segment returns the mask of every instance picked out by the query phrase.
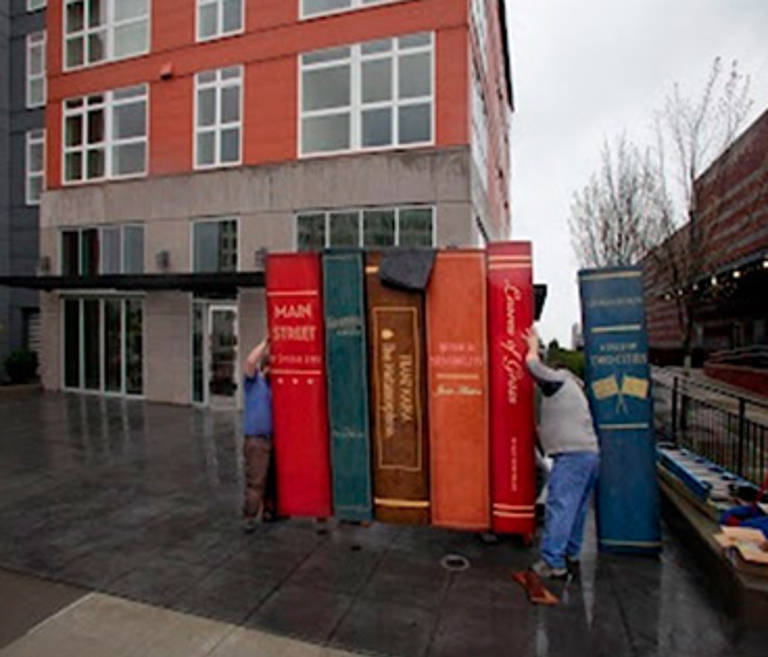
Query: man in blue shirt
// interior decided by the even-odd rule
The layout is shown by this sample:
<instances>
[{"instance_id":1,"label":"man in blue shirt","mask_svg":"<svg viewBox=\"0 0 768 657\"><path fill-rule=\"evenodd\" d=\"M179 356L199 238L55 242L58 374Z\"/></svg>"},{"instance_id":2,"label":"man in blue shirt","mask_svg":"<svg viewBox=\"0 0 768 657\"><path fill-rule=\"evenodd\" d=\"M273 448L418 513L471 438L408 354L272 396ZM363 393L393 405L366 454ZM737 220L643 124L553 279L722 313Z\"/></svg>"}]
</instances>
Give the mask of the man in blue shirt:
<instances>
[{"instance_id":1,"label":"man in blue shirt","mask_svg":"<svg viewBox=\"0 0 768 657\"><path fill-rule=\"evenodd\" d=\"M244 363L244 404L243 423L244 443L245 489L243 509L243 529L247 532L253 531L259 522L272 519L275 512L275 487L274 466L272 458L272 435L273 431L272 418L269 355L269 343L267 337L251 351Z\"/></svg>"}]
</instances>

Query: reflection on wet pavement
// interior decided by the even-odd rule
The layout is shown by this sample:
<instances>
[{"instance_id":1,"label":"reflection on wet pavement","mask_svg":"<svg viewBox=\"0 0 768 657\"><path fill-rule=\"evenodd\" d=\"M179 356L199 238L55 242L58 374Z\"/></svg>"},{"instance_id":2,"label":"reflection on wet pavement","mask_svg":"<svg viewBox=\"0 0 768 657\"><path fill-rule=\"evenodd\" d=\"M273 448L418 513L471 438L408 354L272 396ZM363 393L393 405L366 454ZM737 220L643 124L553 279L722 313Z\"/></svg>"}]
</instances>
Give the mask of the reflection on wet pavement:
<instances>
[{"instance_id":1,"label":"reflection on wet pavement","mask_svg":"<svg viewBox=\"0 0 768 657\"><path fill-rule=\"evenodd\" d=\"M510 538L488 546L473 535L437 529L374 524L370 528L330 523L331 531L319 536L310 520L279 521L245 537L238 525L242 481L241 442L236 414L89 396L45 394L0 401L0 566L173 609L359 651L408 656L561 655L697 655L766 656L768 634L744 631L720 607L716 593L708 590L704 573L676 537L666 532L661 559L597 555L591 522L579 580L553 587L564 603L554 608L531 607L509 573L528 564L535 555ZM449 553L461 554L472 563L468 570L452 573L440 567L439 560Z\"/></svg>"}]
</instances>

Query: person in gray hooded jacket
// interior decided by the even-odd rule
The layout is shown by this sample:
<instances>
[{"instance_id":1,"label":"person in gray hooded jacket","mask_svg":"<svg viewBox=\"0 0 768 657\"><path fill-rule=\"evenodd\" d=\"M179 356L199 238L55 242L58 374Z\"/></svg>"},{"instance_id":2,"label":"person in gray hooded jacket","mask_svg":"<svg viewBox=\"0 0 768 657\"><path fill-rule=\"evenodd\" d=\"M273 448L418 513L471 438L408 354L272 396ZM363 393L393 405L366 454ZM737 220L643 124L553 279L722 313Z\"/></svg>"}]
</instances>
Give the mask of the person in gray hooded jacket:
<instances>
[{"instance_id":1,"label":"person in gray hooded jacket","mask_svg":"<svg viewBox=\"0 0 768 657\"><path fill-rule=\"evenodd\" d=\"M530 568L542 577L562 578L578 567L586 517L592 492L596 484L599 467L599 447L590 410L581 380L566 369L549 367L542 362L539 355L539 339L532 327L526 334L528 349L526 364L542 394L539 437L544 450L554 461L548 481L548 493L545 511L545 525L541 543L541 558Z\"/></svg>"}]
</instances>

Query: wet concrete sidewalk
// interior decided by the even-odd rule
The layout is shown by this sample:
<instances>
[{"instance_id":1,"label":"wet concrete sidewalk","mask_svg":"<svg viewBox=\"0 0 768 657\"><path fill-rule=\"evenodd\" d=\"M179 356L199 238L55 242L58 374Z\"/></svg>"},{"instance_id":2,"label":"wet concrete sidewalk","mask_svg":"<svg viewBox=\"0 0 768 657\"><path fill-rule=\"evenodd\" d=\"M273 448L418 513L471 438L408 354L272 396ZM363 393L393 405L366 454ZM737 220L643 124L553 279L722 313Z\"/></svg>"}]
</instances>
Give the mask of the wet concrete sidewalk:
<instances>
[{"instance_id":1,"label":"wet concrete sidewalk","mask_svg":"<svg viewBox=\"0 0 768 657\"><path fill-rule=\"evenodd\" d=\"M533 608L510 578L511 572L528 564L536 555L509 539L488 547L474 535L435 529L375 524L367 528L329 523L329 532L320 535L312 521L282 521L243 536L238 524L242 469L238 420L235 414L93 397L44 394L0 401L0 567L140 603L296 639L351 652L399 656L596 655L765 656L768 633L742 632L736 620L728 617L707 587L707 577L675 537L665 533L665 550L660 560L597 555L590 525L581 579L555 589L565 598L556 608ZM468 558L472 566L464 572L447 572L438 563L449 552ZM0 579L0 605L11 603Z\"/></svg>"}]
</instances>

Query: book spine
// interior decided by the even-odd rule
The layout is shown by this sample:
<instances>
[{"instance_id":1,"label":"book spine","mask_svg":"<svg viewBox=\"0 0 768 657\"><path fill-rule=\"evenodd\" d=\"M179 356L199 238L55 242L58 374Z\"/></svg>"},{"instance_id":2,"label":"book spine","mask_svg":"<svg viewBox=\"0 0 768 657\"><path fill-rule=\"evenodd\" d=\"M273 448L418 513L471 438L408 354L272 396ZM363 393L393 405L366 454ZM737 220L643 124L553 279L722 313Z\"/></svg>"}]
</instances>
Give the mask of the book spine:
<instances>
[{"instance_id":1,"label":"book spine","mask_svg":"<svg viewBox=\"0 0 768 657\"><path fill-rule=\"evenodd\" d=\"M323 314L320 261L318 254L269 254L266 266L268 323L270 337L274 440L278 495L278 513L289 516L328 517L331 513L331 497L323 324Z\"/></svg>"},{"instance_id":2,"label":"book spine","mask_svg":"<svg viewBox=\"0 0 768 657\"><path fill-rule=\"evenodd\" d=\"M598 546L602 551L656 553L661 550L658 486L656 472L656 446L653 433L653 420L642 268L631 267L580 271L579 276L583 331L585 343L586 388L600 443L601 458L597 504Z\"/></svg>"},{"instance_id":3,"label":"book spine","mask_svg":"<svg viewBox=\"0 0 768 657\"><path fill-rule=\"evenodd\" d=\"M367 358L362 253L330 253L323 255L323 272L327 365L327 374L334 513L339 520L368 521L373 517L372 509Z\"/></svg>"},{"instance_id":4,"label":"book spine","mask_svg":"<svg viewBox=\"0 0 768 657\"><path fill-rule=\"evenodd\" d=\"M490 528L490 465L488 423L486 288L485 254L478 250L458 250L438 253L427 292L427 328L430 432L432 524L454 528L481 531Z\"/></svg>"},{"instance_id":5,"label":"book spine","mask_svg":"<svg viewBox=\"0 0 768 657\"><path fill-rule=\"evenodd\" d=\"M490 411L492 491L492 529L498 533L511 533L532 537L535 530L535 472L533 383L525 363L527 348L524 336L526 331L533 323L533 289L531 244L527 242L507 242L488 245L487 251Z\"/></svg>"},{"instance_id":6,"label":"book spine","mask_svg":"<svg viewBox=\"0 0 768 657\"><path fill-rule=\"evenodd\" d=\"M426 395L423 297L421 293L399 290L383 286L379 277L380 254L367 253L365 268L370 365L370 400L374 469L374 506L376 519L386 522L413 524L427 524L430 517L428 429Z\"/></svg>"}]
</instances>

